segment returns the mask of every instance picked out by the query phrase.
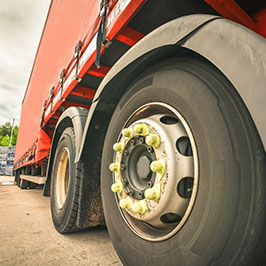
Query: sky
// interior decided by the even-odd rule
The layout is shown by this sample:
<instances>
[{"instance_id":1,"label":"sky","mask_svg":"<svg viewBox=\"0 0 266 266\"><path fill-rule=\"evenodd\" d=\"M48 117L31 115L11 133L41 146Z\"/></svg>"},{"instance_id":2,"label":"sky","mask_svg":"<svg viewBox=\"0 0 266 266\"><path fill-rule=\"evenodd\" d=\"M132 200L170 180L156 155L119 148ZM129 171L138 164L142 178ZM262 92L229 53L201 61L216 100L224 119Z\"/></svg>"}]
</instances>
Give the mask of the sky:
<instances>
[{"instance_id":1,"label":"sky","mask_svg":"<svg viewBox=\"0 0 266 266\"><path fill-rule=\"evenodd\" d=\"M0 126L7 122L12 122L14 118L16 122L15 124L19 124L21 105L30 75L33 63L43 29L50 3L50 0L0 0Z\"/></svg>"}]
</instances>

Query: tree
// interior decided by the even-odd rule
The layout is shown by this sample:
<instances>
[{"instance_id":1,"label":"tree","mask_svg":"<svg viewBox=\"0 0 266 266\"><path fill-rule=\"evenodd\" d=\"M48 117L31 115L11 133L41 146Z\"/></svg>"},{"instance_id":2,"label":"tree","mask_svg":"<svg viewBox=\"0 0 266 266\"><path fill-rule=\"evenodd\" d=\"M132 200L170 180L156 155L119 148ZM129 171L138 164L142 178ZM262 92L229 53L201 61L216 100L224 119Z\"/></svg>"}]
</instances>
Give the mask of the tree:
<instances>
[{"instance_id":1,"label":"tree","mask_svg":"<svg viewBox=\"0 0 266 266\"><path fill-rule=\"evenodd\" d=\"M16 125L13 129L12 141L11 144L12 146L16 146L18 131L18 126Z\"/></svg>"},{"instance_id":2,"label":"tree","mask_svg":"<svg viewBox=\"0 0 266 266\"><path fill-rule=\"evenodd\" d=\"M3 137L1 142L1 146L9 146L10 141L10 137L11 136L7 135Z\"/></svg>"},{"instance_id":3,"label":"tree","mask_svg":"<svg viewBox=\"0 0 266 266\"><path fill-rule=\"evenodd\" d=\"M9 146L11 133L12 129L12 126L10 122L8 122L1 126L0 127L0 146ZM11 145L14 146L15 146L17 141L18 128L17 124L15 127L14 125L12 138Z\"/></svg>"},{"instance_id":4,"label":"tree","mask_svg":"<svg viewBox=\"0 0 266 266\"><path fill-rule=\"evenodd\" d=\"M5 137L3 136L9 135L10 137L11 133L12 127L10 122L5 123L4 125L0 126L0 136Z\"/></svg>"}]
</instances>

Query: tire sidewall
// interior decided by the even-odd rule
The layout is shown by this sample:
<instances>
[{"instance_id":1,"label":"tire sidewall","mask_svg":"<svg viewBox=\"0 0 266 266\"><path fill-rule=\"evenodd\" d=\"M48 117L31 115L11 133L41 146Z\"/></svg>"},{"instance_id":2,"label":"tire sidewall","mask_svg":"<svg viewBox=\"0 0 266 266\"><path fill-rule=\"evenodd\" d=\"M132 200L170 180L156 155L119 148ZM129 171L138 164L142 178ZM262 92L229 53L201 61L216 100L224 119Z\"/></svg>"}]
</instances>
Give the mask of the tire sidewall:
<instances>
[{"instance_id":1,"label":"tire sidewall","mask_svg":"<svg viewBox=\"0 0 266 266\"><path fill-rule=\"evenodd\" d=\"M75 164L74 166L75 150L74 136L72 132L68 127L62 134L59 140L54 159L52 174L51 191L51 204L52 218L56 229L60 232L65 230L65 226L71 214L71 207L73 204L74 199L75 177ZM58 168L60 157L62 152L65 148L69 150L68 156L69 154L69 181L68 190L64 204L60 210L58 207L55 190L56 188L56 181Z\"/></svg>"}]
</instances>

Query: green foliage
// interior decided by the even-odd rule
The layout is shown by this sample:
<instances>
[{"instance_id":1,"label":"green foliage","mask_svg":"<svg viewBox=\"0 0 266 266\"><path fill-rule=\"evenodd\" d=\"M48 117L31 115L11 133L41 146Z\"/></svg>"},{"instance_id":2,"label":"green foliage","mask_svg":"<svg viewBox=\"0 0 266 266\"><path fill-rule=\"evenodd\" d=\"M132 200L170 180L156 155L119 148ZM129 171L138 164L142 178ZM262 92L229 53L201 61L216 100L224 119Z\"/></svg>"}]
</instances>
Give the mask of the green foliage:
<instances>
[{"instance_id":1,"label":"green foliage","mask_svg":"<svg viewBox=\"0 0 266 266\"><path fill-rule=\"evenodd\" d=\"M16 146L18 131L18 126L16 125L13 129L13 133L11 145L14 146Z\"/></svg>"},{"instance_id":2,"label":"green foliage","mask_svg":"<svg viewBox=\"0 0 266 266\"><path fill-rule=\"evenodd\" d=\"M12 126L10 122L8 122L1 126L0 127L0 146L9 146L11 133L12 129ZM13 128L13 132L11 145L14 146L16 145L18 132L18 126L16 126Z\"/></svg>"},{"instance_id":3,"label":"green foliage","mask_svg":"<svg viewBox=\"0 0 266 266\"><path fill-rule=\"evenodd\" d=\"M9 146L10 138L10 137L11 136L7 135L3 137L1 142L1 146Z\"/></svg>"}]
</instances>

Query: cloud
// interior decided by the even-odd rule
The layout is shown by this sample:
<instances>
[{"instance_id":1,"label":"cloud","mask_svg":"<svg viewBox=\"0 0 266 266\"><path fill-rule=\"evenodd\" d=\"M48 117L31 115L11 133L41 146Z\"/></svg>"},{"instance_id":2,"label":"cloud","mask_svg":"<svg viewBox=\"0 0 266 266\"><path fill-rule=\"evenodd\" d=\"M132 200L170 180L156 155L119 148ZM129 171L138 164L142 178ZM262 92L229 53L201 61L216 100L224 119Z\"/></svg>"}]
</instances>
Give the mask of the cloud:
<instances>
[{"instance_id":1,"label":"cloud","mask_svg":"<svg viewBox=\"0 0 266 266\"><path fill-rule=\"evenodd\" d=\"M20 118L21 103L26 89L36 51L38 46L44 24L50 3L50 0L8 0L10 1L0 0L0 85L0 125L8 121L12 121L12 118Z\"/></svg>"}]
</instances>

